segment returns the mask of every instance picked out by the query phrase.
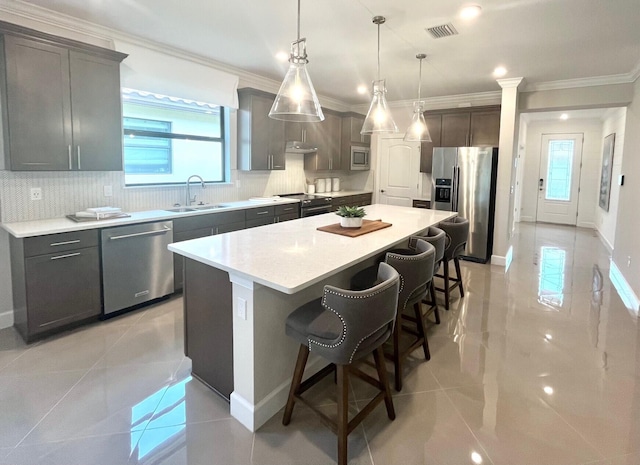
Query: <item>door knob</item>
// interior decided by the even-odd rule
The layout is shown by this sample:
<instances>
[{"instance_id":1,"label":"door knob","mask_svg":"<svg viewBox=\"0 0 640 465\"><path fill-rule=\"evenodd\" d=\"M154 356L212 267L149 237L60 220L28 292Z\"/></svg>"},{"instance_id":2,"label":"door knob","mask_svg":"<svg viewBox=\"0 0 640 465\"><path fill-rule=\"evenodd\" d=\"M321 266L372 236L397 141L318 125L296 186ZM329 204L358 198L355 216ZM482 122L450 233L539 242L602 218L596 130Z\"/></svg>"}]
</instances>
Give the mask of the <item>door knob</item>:
<instances>
[{"instance_id":1,"label":"door knob","mask_svg":"<svg viewBox=\"0 0 640 465\"><path fill-rule=\"evenodd\" d=\"M380 192L383 193L386 191L382 189L381 188Z\"/></svg>"}]
</instances>

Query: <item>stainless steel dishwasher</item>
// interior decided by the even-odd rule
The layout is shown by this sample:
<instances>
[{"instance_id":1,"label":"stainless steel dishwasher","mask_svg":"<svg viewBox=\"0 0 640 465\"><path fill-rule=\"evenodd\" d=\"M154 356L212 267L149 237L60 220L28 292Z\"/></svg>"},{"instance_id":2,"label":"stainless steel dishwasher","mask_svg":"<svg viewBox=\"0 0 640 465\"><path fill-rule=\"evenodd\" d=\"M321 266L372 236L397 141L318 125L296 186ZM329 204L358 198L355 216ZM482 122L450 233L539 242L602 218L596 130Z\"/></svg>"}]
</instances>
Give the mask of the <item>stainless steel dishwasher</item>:
<instances>
[{"instance_id":1,"label":"stainless steel dishwasher","mask_svg":"<svg viewBox=\"0 0 640 465\"><path fill-rule=\"evenodd\" d=\"M174 289L173 256L167 247L173 240L173 229L172 221L150 223L102 229L101 236L104 305L104 314L107 315L172 293Z\"/></svg>"}]
</instances>

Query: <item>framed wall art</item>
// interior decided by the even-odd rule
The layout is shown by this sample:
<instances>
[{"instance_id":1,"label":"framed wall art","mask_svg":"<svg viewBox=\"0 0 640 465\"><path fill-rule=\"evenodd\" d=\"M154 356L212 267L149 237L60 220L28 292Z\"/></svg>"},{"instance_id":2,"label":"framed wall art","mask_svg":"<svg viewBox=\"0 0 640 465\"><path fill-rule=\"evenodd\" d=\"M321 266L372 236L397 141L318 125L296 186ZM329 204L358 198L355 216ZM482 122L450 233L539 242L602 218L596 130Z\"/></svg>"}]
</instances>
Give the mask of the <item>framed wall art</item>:
<instances>
[{"instance_id":1,"label":"framed wall art","mask_svg":"<svg viewBox=\"0 0 640 465\"><path fill-rule=\"evenodd\" d=\"M612 169L615 139L615 133L612 133L604 138L601 177L599 196L599 205L603 210L608 211L609 209L611 184L612 178Z\"/></svg>"}]
</instances>

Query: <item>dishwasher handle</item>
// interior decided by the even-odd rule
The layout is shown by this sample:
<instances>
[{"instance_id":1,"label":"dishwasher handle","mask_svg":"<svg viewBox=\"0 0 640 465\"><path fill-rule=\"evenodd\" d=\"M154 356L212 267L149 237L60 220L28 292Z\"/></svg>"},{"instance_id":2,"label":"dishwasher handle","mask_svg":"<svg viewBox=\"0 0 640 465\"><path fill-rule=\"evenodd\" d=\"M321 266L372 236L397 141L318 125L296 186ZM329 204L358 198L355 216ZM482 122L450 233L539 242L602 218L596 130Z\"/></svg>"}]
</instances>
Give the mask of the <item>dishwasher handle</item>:
<instances>
[{"instance_id":1,"label":"dishwasher handle","mask_svg":"<svg viewBox=\"0 0 640 465\"><path fill-rule=\"evenodd\" d=\"M170 231L172 229L164 225L164 229L160 230L147 231L138 233L129 234L118 236L113 236L108 239L110 240L117 240L130 238L144 236L161 234L165 234Z\"/></svg>"}]
</instances>

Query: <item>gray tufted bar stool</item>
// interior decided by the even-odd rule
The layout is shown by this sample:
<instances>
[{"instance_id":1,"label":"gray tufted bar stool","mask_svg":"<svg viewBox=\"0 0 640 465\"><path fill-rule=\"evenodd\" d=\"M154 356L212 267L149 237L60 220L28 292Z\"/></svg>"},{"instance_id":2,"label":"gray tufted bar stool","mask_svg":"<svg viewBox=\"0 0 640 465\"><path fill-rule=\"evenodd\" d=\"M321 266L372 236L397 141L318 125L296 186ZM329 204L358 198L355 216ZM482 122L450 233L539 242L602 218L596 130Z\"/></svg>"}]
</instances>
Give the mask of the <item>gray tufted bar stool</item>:
<instances>
[{"instance_id":1,"label":"gray tufted bar stool","mask_svg":"<svg viewBox=\"0 0 640 465\"><path fill-rule=\"evenodd\" d=\"M443 261L443 274L435 275L443 279L444 283L443 288L436 288L436 290L443 292L445 297L445 309L449 310L451 292L459 287L461 297L464 297L464 291L460 266L459 257L464 251L468 240L469 230L469 221L465 218L459 217L455 217L447 221L444 221L439 224L439 228L443 230L449 239L449 243L445 250ZM449 268L449 262L453 260L456 272L456 277L451 276Z\"/></svg>"},{"instance_id":2,"label":"gray tufted bar stool","mask_svg":"<svg viewBox=\"0 0 640 465\"><path fill-rule=\"evenodd\" d=\"M430 354L425 326L421 308L421 303L429 288L433 275L435 255L435 248L430 244L418 238L415 247L415 251L410 251L405 254L387 252L385 262L397 270L400 275L400 283L397 318L392 339L392 352L386 356L393 361L395 374L395 389L401 392L403 381L403 364L406 359L413 351L422 346L426 361L430 359ZM370 269L365 269L353 277L351 281L352 288L358 288L373 284L364 281L371 276ZM415 336L408 347L400 348L400 342L402 332ZM403 324L403 320L415 322L415 329ZM414 315L407 315L403 313L413 310Z\"/></svg>"},{"instance_id":3,"label":"gray tufted bar stool","mask_svg":"<svg viewBox=\"0 0 640 465\"><path fill-rule=\"evenodd\" d=\"M326 285L322 297L297 308L287 317L285 329L287 335L300 343L299 351L283 419L284 426L290 423L295 402L299 400L312 409L338 437L338 464L347 465L347 436L378 404L384 401L389 419L396 419L381 347L391 336L395 322L400 280L398 272L389 265L381 263L378 268L376 285L363 291L352 291ZM302 394L327 375L336 372L338 417L335 422L306 400ZM350 422L348 416L349 375L355 375L377 388L379 392ZM302 383L303 375L310 350L331 363ZM354 367L352 363L373 353L378 376L377 380Z\"/></svg>"},{"instance_id":4,"label":"gray tufted bar stool","mask_svg":"<svg viewBox=\"0 0 640 465\"><path fill-rule=\"evenodd\" d=\"M433 245L435 249L434 270L434 276L438 271L442 262L448 239L445 233L442 229L432 226L427 229L425 233L419 236L412 236L409 240L409 249L415 251L416 244L418 239L421 239ZM435 291L435 284L432 278L429 288L429 299L422 300L424 303L430 306L426 312L425 318L433 312L436 324L440 324L440 320L439 309L437 303Z\"/></svg>"}]
</instances>

